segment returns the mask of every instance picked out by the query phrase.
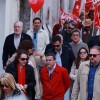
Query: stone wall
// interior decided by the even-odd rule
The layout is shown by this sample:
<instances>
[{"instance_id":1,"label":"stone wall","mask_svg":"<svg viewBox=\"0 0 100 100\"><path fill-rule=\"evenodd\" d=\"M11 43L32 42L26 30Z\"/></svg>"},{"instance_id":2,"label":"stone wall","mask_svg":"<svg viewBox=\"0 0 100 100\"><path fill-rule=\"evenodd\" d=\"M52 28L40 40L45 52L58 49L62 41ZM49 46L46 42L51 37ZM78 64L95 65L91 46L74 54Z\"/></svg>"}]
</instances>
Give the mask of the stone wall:
<instances>
[{"instance_id":1,"label":"stone wall","mask_svg":"<svg viewBox=\"0 0 100 100\"><path fill-rule=\"evenodd\" d=\"M20 0L20 13L19 20L21 20L23 22L24 26L24 30L22 31L26 32L30 27L30 9L29 5L28 0Z\"/></svg>"}]
</instances>

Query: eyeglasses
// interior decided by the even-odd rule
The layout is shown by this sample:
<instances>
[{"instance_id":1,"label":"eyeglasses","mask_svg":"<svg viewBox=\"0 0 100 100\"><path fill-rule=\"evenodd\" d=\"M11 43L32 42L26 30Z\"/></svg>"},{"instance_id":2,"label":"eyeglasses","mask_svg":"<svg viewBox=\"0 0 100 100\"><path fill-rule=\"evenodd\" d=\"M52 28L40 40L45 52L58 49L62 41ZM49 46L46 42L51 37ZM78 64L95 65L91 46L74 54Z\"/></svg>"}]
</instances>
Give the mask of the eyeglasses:
<instances>
[{"instance_id":1,"label":"eyeglasses","mask_svg":"<svg viewBox=\"0 0 100 100\"><path fill-rule=\"evenodd\" d=\"M2 88L6 87L7 89L9 86L1 84L0 87Z\"/></svg>"},{"instance_id":2,"label":"eyeglasses","mask_svg":"<svg viewBox=\"0 0 100 100\"><path fill-rule=\"evenodd\" d=\"M34 50L34 48L32 47L27 50L31 49Z\"/></svg>"},{"instance_id":3,"label":"eyeglasses","mask_svg":"<svg viewBox=\"0 0 100 100\"><path fill-rule=\"evenodd\" d=\"M74 30L73 29L75 28L68 27L68 29Z\"/></svg>"},{"instance_id":4,"label":"eyeglasses","mask_svg":"<svg viewBox=\"0 0 100 100\"><path fill-rule=\"evenodd\" d=\"M78 54L86 54L88 52L81 52Z\"/></svg>"},{"instance_id":5,"label":"eyeglasses","mask_svg":"<svg viewBox=\"0 0 100 100\"><path fill-rule=\"evenodd\" d=\"M53 47L59 47L61 45L53 45Z\"/></svg>"},{"instance_id":6,"label":"eyeglasses","mask_svg":"<svg viewBox=\"0 0 100 100\"><path fill-rule=\"evenodd\" d=\"M97 55L100 55L100 54L89 54L89 57L97 57Z\"/></svg>"},{"instance_id":7,"label":"eyeglasses","mask_svg":"<svg viewBox=\"0 0 100 100\"><path fill-rule=\"evenodd\" d=\"M20 58L23 62L24 60L28 61L28 58Z\"/></svg>"}]
</instances>

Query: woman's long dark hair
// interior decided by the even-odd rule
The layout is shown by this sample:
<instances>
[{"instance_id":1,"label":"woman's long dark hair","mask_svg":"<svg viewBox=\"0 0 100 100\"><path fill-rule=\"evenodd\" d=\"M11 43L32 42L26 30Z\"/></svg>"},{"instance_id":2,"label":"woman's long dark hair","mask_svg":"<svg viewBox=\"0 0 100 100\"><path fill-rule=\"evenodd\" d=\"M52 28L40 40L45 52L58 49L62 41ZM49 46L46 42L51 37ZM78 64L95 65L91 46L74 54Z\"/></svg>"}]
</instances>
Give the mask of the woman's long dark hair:
<instances>
[{"instance_id":1,"label":"woman's long dark hair","mask_svg":"<svg viewBox=\"0 0 100 100\"><path fill-rule=\"evenodd\" d=\"M27 51L32 48L34 48L33 42L30 40L25 40L21 42L16 52L22 49Z\"/></svg>"},{"instance_id":2,"label":"woman's long dark hair","mask_svg":"<svg viewBox=\"0 0 100 100\"><path fill-rule=\"evenodd\" d=\"M87 53L88 54L89 53L87 49L83 47L81 47L78 52L78 55L74 63L76 65L76 69L78 69L80 64L81 59L80 56L80 52L83 48ZM88 60L89 60L89 55L88 55L85 60L85 61Z\"/></svg>"},{"instance_id":3,"label":"woman's long dark hair","mask_svg":"<svg viewBox=\"0 0 100 100\"><path fill-rule=\"evenodd\" d=\"M26 51L22 49L21 49L17 51L17 54L15 58L15 63L19 63L19 59L21 55L22 54L26 54L28 59L28 55L27 51Z\"/></svg>"}]
</instances>

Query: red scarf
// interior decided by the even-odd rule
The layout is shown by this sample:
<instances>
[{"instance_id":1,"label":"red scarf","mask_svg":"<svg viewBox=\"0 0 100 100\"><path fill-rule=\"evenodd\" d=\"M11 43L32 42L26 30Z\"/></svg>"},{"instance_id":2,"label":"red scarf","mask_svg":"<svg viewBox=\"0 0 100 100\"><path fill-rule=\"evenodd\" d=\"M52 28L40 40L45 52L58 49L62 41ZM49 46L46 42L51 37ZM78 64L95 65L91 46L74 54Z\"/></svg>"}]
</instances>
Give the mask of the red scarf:
<instances>
[{"instance_id":1,"label":"red scarf","mask_svg":"<svg viewBox=\"0 0 100 100\"><path fill-rule=\"evenodd\" d=\"M18 63L17 67L18 71L18 84L20 84L24 86L26 83L26 66L23 66L21 70L20 67L20 65Z\"/></svg>"}]
</instances>

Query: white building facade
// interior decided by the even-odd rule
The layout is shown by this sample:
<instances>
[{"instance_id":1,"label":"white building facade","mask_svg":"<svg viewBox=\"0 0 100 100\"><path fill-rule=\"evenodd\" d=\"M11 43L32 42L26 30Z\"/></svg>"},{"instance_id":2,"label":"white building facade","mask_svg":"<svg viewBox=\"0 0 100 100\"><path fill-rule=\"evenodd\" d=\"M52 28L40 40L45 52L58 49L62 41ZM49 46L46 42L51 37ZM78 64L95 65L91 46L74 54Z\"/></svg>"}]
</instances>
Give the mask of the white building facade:
<instances>
[{"instance_id":1,"label":"white building facade","mask_svg":"<svg viewBox=\"0 0 100 100\"><path fill-rule=\"evenodd\" d=\"M65 11L70 12L71 12L74 4L75 0L44 0L44 4L42 8L39 12L35 14L30 8L28 2L28 0L0 0L0 22L1 20L0 25L0 52L1 50L0 57L0 73L1 73L3 69L2 68L2 54L4 41L6 36L12 33L13 33L13 26L15 21L19 20L23 21L24 25L24 30L25 32L30 28L32 27L32 22L33 18L37 16L38 17L40 17L43 23L44 28L46 29L46 25L48 25L51 33L52 33L52 28L55 24L59 23L59 18L60 14L59 16L60 10L59 12L60 5ZM24 3L26 3L25 7L24 4Z\"/></svg>"}]
</instances>

